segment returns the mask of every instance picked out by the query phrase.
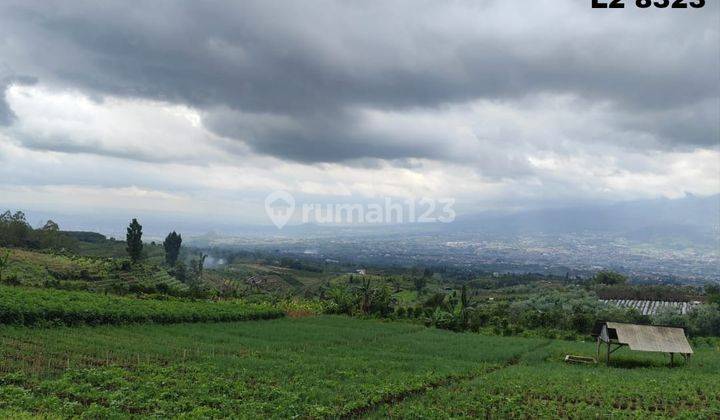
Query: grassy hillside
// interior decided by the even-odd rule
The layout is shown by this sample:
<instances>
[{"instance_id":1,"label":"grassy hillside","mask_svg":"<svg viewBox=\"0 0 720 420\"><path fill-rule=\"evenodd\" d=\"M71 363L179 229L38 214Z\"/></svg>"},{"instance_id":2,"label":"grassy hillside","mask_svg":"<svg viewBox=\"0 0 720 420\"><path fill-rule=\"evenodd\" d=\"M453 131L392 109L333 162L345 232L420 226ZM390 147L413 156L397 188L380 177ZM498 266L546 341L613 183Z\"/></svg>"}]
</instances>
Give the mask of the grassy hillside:
<instances>
[{"instance_id":1,"label":"grassy hillside","mask_svg":"<svg viewBox=\"0 0 720 420\"><path fill-rule=\"evenodd\" d=\"M160 264L162 258L158 246L146 245L149 254L154 255L139 264L129 264L123 242L104 240L100 242L79 242L82 252L78 254L55 253L48 251L0 248L0 253L10 251L9 266L2 275L7 283L63 289L121 293L157 290L179 293L188 292L188 286L169 274L168 268ZM335 271L313 271L287 267L245 258L217 268L205 268L203 277L204 287L220 295L231 297L255 295L269 295L282 296L318 294L321 288L339 285L356 286L360 284L361 276ZM409 280L391 282L384 277L376 276L365 276L375 285L401 286L405 290L413 287ZM408 291L398 295L398 300L405 298L414 299L414 292Z\"/></svg>"},{"instance_id":2,"label":"grassy hillside","mask_svg":"<svg viewBox=\"0 0 720 420\"><path fill-rule=\"evenodd\" d=\"M720 413L719 348L707 346L699 349L691 365L669 368L661 356L618 352L616 366L569 366L559 362L565 353L592 354L593 344L461 334L409 324L327 316L238 323L112 326L39 329L0 326L0 415L119 416L263 417L377 417L518 416L650 416L714 417Z\"/></svg>"},{"instance_id":3,"label":"grassy hillside","mask_svg":"<svg viewBox=\"0 0 720 420\"><path fill-rule=\"evenodd\" d=\"M334 273L318 273L272 265L263 265L253 261L240 261L224 267L206 270L205 280L218 288L230 287L242 294L252 294L269 293L285 295L301 293L305 290L317 290L320 285L334 276Z\"/></svg>"},{"instance_id":4,"label":"grassy hillside","mask_svg":"<svg viewBox=\"0 0 720 420\"><path fill-rule=\"evenodd\" d=\"M126 249L127 245L126 241L107 239L102 241L79 241L78 254L88 256L107 258L124 258L128 255ZM155 263L161 263L164 258L164 252L161 244L149 243L145 243L143 248L144 258L148 261Z\"/></svg>"},{"instance_id":5,"label":"grassy hillside","mask_svg":"<svg viewBox=\"0 0 720 420\"><path fill-rule=\"evenodd\" d=\"M142 264L131 265L125 258L107 258L95 256L85 256L33 251L18 249L0 249L0 253L10 251L9 265L3 274L4 281L12 283L33 286L40 286L76 290L107 291L130 291L134 288L147 289L163 285L164 290L182 292L189 288L168 274L167 269L154 263L146 261Z\"/></svg>"}]
</instances>

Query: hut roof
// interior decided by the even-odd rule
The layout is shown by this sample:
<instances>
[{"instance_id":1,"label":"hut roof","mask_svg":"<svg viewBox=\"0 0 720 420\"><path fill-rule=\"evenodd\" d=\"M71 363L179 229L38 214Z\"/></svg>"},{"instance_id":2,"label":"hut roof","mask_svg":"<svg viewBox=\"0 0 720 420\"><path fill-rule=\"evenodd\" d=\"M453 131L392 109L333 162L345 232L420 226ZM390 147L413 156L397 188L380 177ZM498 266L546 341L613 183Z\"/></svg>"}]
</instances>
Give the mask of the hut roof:
<instances>
[{"instance_id":1,"label":"hut roof","mask_svg":"<svg viewBox=\"0 0 720 420\"><path fill-rule=\"evenodd\" d=\"M630 324L611 322L607 322L603 324L607 327L609 339L617 339L617 343L627 344L631 350L653 352L692 354L693 352L687 339L683 328L663 326L657 326Z\"/></svg>"}]
</instances>

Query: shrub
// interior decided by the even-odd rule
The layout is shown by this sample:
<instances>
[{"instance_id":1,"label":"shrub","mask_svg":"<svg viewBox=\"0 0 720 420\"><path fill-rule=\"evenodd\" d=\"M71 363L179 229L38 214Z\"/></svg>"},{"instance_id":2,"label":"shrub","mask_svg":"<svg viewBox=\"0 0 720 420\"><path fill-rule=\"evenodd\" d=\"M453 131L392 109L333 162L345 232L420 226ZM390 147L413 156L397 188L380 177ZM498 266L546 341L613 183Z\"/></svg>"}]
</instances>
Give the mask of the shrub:
<instances>
[{"instance_id":1,"label":"shrub","mask_svg":"<svg viewBox=\"0 0 720 420\"><path fill-rule=\"evenodd\" d=\"M328 297L333 304L333 308L337 311L334 313L351 315L357 309L359 301L358 296L350 292L347 288L340 286L336 286L329 290L327 294Z\"/></svg>"},{"instance_id":2,"label":"shrub","mask_svg":"<svg viewBox=\"0 0 720 420\"><path fill-rule=\"evenodd\" d=\"M5 285L6 284L12 286L18 286L22 283L18 276L15 274L10 274L12 275L8 275L3 281Z\"/></svg>"}]
</instances>

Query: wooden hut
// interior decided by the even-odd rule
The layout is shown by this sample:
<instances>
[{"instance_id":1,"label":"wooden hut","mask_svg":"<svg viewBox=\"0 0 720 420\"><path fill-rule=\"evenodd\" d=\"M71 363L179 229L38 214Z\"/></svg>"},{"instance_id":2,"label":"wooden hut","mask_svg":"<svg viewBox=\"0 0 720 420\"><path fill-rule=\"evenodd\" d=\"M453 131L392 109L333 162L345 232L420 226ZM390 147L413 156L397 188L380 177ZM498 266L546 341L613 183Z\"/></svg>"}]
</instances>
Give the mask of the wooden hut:
<instances>
[{"instance_id":1,"label":"wooden hut","mask_svg":"<svg viewBox=\"0 0 720 420\"><path fill-rule=\"evenodd\" d=\"M596 338L597 359L600 360L600 351L603 343L607 345L606 356L606 364L610 359L610 354L625 346L634 351L655 352L669 353L672 364L675 354L681 354L687 361L693 353L692 349L688 341L683 328L675 327L631 324L612 322L600 322L595 325L592 336Z\"/></svg>"}]
</instances>

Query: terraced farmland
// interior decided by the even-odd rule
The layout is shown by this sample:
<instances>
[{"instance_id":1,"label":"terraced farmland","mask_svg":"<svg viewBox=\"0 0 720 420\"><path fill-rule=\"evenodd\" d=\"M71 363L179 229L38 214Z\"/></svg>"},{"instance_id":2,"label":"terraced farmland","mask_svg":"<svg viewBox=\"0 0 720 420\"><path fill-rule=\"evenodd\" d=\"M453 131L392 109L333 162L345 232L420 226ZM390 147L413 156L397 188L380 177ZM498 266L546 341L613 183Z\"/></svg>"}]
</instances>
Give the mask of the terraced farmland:
<instances>
[{"instance_id":1,"label":"terraced farmland","mask_svg":"<svg viewBox=\"0 0 720 420\"><path fill-rule=\"evenodd\" d=\"M5 277L13 277L16 282L24 285L37 286L53 285L57 287L80 290L105 291L120 287L128 288L134 286L149 288L165 285L165 290L174 291L188 291L187 286L168 274L165 268L153 264L122 267L122 261L95 257L58 255L47 253L27 251L13 248L10 255L10 264Z\"/></svg>"}]
</instances>

